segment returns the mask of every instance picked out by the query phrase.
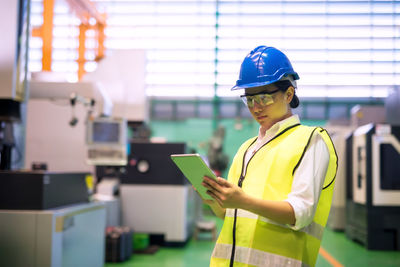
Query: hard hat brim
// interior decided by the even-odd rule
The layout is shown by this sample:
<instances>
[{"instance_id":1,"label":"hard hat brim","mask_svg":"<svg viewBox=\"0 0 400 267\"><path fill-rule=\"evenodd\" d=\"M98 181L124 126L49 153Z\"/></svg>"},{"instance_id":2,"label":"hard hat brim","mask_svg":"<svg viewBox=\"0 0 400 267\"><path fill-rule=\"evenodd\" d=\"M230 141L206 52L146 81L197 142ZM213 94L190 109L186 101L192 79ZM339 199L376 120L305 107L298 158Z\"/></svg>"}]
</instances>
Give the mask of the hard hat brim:
<instances>
[{"instance_id":1,"label":"hard hat brim","mask_svg":"<svg viewBox=\"0 0 400 267\"><path fill-rule=\"evenodd\" d=\"M263 86L270 84L272 84L281 80L285 77L291 75L293 76L293 80L297 80L299 79L299 75L295 72L293 73L283 75L277 79L275 80L270 80L257 82L241 84L237 84L241 82L239 81L237 81L236 85L231 88L231 91L249 88L251 88Z\"/></svg>"}]
</instances>

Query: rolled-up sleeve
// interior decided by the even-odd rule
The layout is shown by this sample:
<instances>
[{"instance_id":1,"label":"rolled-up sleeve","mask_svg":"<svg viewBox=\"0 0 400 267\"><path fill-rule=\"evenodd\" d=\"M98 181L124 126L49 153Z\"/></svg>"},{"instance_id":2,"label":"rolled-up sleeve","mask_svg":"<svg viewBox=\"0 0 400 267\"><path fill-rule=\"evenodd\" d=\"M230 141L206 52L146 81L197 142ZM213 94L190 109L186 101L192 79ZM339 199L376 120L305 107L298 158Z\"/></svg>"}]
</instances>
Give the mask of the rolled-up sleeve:
<instances>
[{"instance_id":1,"label":"rolled-up sleeve","mask_svg":"<svg viewBox=\"0 0 400 267\"><path fill-rule=\"evenodd\" d=\"M290 225L288 226L294 230L298 230L306 226L312 222L323 185L329 161L329 151L324 141L320 135L315 133L311 139L308 147L294 175L291 192L289 194L286 200L292 207L294 211L296 220L295 225Z\"/></svg>"}]
</instances>

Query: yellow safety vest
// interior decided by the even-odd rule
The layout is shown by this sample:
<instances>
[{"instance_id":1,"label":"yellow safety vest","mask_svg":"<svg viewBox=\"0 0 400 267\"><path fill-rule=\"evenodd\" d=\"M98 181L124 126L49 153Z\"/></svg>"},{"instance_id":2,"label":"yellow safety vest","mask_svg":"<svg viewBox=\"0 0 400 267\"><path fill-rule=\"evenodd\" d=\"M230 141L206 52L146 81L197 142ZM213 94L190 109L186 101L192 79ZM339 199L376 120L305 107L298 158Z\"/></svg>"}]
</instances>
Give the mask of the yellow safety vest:
<instances>
[{"instance_id":1,"label":"yellow safety vest","mask_svg":"<svg viewBox=\"0 0 400 267\"><path fill-rule=\"evenodd\" d=\"M233 266L237 267L246 266L314 266L317 258L324 229L329 214L331 203L337 166L337 157L334 146L327 132L323 129L296 124L285 128L255 153L248 163L246 173L242 176L245 153L257 138L248 139L239 149L234 159L228 175L228 180L242 187L243 191L257 198L280 201L285 200L290 192L294 174L304 155L313 134L317 133L322 137L328 148L330 155L328 167L320 197L313 220L309 225L299 230L294 230L289 227L245 210L237 209L227 209L223 226L212 255L210 265L211 267Z\"/></svg>"}]
</instances>

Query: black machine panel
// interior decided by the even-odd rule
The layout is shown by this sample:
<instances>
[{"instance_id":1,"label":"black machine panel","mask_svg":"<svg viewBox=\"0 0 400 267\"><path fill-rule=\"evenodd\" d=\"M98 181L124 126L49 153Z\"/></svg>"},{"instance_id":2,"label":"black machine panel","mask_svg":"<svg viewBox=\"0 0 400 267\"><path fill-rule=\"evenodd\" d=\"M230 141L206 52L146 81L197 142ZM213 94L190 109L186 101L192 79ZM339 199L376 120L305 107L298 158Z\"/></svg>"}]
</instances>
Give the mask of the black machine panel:
<instances>
[{"instance_id":1,"label":"black machine panel","mask_svg":"<svg viewBox=\"0 0 400 267\"><path fill-rule=\"evenodd\" d=\"M381 189L386 190L400 190L400 164L393 164L393 162L400 162L400 155L391 144L380 144L381 151L380 158L381 166Z\"/></svg>"},{"instance_id":2,"label":"black machine panel","mask_svg":"<svg viewBox=\"0 0 400 267\"><path fill-rule=\"evenodd\" d=\"M179 154L186 153L186 147L185 143L158 143L139 142L130 144L130 153L127 166L126 173L121 176L121 184L148 184L171 185L183 185L188 183L187 180L173 162L170 157L171 154Z\"/></svg>"},{"instance_id":3,"label":"black machine panel","mask_svg":"<svg viewBox=\"0 0 400 267\"><path fill-rule=\"evenodd\" d=\"M33 210L38 210L49 209L72 204L88 202L88 191L85 180L87 173L54 173L39 171L15 172L17 171L0 171L0 209Z\"/></svg>"}]
</instances>

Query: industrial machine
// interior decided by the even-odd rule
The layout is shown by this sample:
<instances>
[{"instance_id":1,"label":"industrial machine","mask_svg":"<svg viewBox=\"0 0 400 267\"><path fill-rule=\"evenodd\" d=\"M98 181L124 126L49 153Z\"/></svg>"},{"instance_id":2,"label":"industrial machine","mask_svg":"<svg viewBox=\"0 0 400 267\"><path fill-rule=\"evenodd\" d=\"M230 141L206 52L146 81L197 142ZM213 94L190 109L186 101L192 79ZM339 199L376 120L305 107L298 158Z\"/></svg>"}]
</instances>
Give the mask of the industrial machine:
<instances>
[{"instance_id":1,"label":"industrial machine","mask_svg":"<svg viewBox=\"0 0 400 267\"><path fill-rule=\"evenodd\" d=\"M352 127L343 125L329 125L325 128L327 129L334 144L337 155L339 160L338 167L335 180L335 185L330 213L327 224L330 229L337 230L345 230L346 214L346 196L345 198L346 190L346 143L345 145L346 138L351 132Z\"/></svg>"},{"instance_id":2,"label":"industrial machine","mask_svg":"<svg viewBox=\"0 0 400 267\"><path fill-rule=\"evenodd\" d=\"M184 245L192 235L194 229L195 217L195 193L191 186L183 175L170 158L170 154L178 154L186 152L186 147L184 143L131 143L126 172L121 178L120 193L122 209L122 224L131 227L136 233L145 233L150 234L152 243L170 246L176 246Z\"/></svg>"},{"instance_id":3,"label":"industrial machine","mask_svg":"<svg viewBox=\"0 0 400 267\"><path fill-rule=\"evenodd\" d=\"M349 238L357 241L365 245L368 249L389 250L400 250L400 181L399 177L400 169L400 126L394 126L386 124L367 124L356 129L346 140L347 166L346 215L347 219L346 224L346 234Z\"/></svg>"},{"instance_id":4,"label":"industrial machine","mask_svg":"<svg viewBox=\"0 0 400 267\"><path fill-rule=\"evenodd\" d=\"M87 173L56 173L40 171L0 171L0 181L2 185L0 188L0 209L15 210L41 210L61 207L62 206L80 203L87 203L89 199L88 189L86 185L86 180L91 176Z\"/></svg>"},{"instance_id":5,"label":"industrial machine","mask_svg":"<svg viewBox=\"0 0 400 267\"><path fill-rule=\"evenodd\" d=\"M59 75L44 72L32 73L32 78L29 84L30 88L30 98L28 102L28 107L26 131L26 153L25 168L30 169L32 164L36 162L46 162L49 171L94 171L93 165L100 166L126 166L126 141L127 123L131 121L145 121L148 117L147 99L144 88L145 80L145 50L124 50L122 51L110 51L107 56L99 62L96 70L85 75L80 82L69 82ZM101 129L106 129L108 134L116 134L107 136L99 134Z\"/></svg>"},{"instance_id":6,"label":"industrial machine","mask_svg":"<svg viewBox=\"0 0 400 267\"><path fill-rule=\"evenodd\" d=\"M0 43L0 144L0 169L5 170L22 167L21 150L24 146L24 133L21 126L23 123L25 115L25 100L27 93L28 42L30 33L29 25L30 0L12 0L3 2L0 11L0 32L2 32L2 39Z\"/></svg>"},{"instance_id":7,"label":"industrial machine","mask_svg":"<svg viewBox=\"0 0 400 267\"><path fill-rule=\"evenodd\" d=\"M33 163L45 163L49 171L82 171L93 172L93 165L126 165L127 159L127 121L123 118L112 116L112 102L102 87L95 83L86 82L74 83L54 83L50 82L42 83L34 82L32 87L31 98L28 103L27 125L26 130L27 136L25 168L30 169Z\"/></svg>"},{"instance_id":8,"label":"industrial machine","mask_svg":"<svg viewBox=\"0 0 400 267\"><path fill-rule=\"evenodd\" d=\"M0 194L0 266L12 266L19 267L26 266L49 267L104 266L104 232L106 224L106 210L103 202L89 202L87 182L90 177L89 173L60 173L37 171L0 171L0 179L1 183Z\"/></svg>"},{"instance_id":9,"label":"industrial machine","mask_svg":"<svg viewBox=\"0 0 400 267\"><path fill-rule=\"evenodd\" d=\"M96 84L90 83L75 83L31 82L30 98L27 105L26 140L25 163L25 169L31 169L33 164L38 163L46 163L48 171L57 172L93 172L93 167L87 164L88 155L87 138L87 121L91 118L96 118L102 116L111 116L111 105L104 90Z\"/></svg>"},{"instance_id":10,"label":"industrial machine","mask_svg":"<svg viewBox=\"0 0 400 267\"><path fill-rule=\"evenodd\" d=\"M105 240L104 236L105 226L105 210L104 205L100 202L95 203L90 203L76 204L60 208L43 210L0 210L0 266L24 267L28 266L37 267L102 267L104 263Z\"/></svg>"}]
</instances>

